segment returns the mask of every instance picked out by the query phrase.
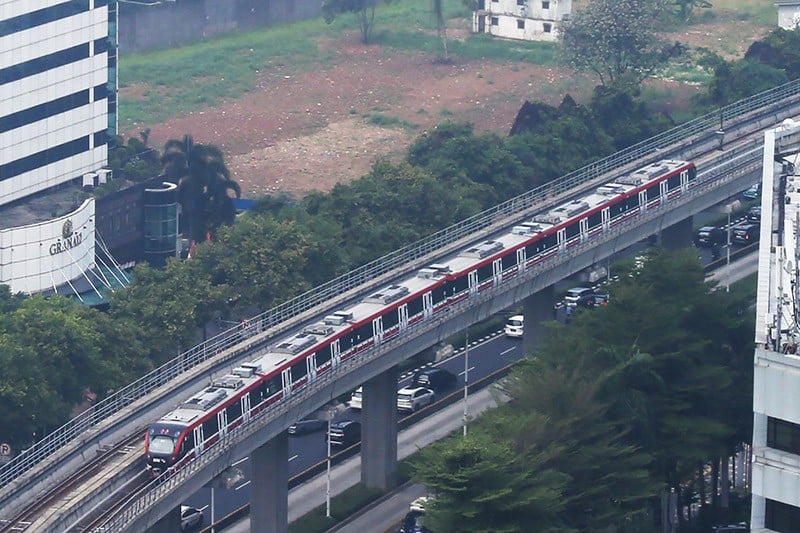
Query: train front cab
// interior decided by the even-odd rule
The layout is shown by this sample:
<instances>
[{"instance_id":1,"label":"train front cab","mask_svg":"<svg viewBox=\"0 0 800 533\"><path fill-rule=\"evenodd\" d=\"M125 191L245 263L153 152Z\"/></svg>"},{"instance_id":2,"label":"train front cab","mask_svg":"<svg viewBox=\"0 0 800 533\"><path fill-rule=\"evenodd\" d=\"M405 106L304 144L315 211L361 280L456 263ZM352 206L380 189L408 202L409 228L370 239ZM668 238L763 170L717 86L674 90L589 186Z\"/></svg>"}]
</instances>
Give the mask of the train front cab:
<instances>
[{"instance_id":1,"label":"train front cab","mask_svg":"<svg viewBox=\"0 0 800 533\"><path fill-rule=\"evenodd\" d=\"M156 477L175 464L180 455L178 447L181 445L181 433L186 427L160 423L149 426L146 435L146 467L152 478Z\"/></svg>"}]
</instances>

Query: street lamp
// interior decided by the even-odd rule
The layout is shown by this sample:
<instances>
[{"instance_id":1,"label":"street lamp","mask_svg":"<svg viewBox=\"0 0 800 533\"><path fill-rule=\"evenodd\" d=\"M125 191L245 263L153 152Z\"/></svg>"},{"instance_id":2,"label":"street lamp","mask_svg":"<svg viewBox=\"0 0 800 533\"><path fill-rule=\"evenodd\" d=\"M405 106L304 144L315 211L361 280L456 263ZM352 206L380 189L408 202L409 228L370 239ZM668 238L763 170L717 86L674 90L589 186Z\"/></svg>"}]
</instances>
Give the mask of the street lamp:
<instances>
[{"instance_id":1,"label":"street lamp","mask_svg":"<svg viewBox=\"0 0 800 533\"><path fill-rule=\"evenodd\" d=\"M331 422L335 412L328 406L327 413L327 454L326 477L326 517L331 518L331 500L330 496L331 492L331 441L330 443Z\"/></svg>"},{"instance_id":2,"label":"street lamp","mask_svg":"<svg viewBox=\"0 0 800 533\"><path fill-rule=\"evenodd\" d=\"M464 359L465 363L464 370L464 390L463 413L463 436L467 437L468 403L468 383L469 361L469 331L467 326L465 341L465 355Z\"/></svg>"}]
</instances>

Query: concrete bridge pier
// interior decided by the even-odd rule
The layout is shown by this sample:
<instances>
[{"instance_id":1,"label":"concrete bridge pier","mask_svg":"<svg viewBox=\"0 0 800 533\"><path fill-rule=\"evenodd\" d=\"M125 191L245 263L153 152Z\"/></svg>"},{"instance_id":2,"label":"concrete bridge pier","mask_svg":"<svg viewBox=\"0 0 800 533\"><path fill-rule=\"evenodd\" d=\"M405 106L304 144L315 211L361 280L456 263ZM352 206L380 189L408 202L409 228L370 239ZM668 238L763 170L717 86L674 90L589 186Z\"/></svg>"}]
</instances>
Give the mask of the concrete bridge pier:
<instances>
[{"instance_id":1,"label":"concrete bridge pier","mask_svg":"<svg viewBox=\"0 0 800 533\"><path fill-rule=\"evenodd\" d=\"M660 231L660 243L662 248L666 250L675 250L691 246L692 242L693 218L694 217L690 216Z\"/></svg>"},{"instance_id":2,"label":"concrete bridge pier","mask_svg":"<svg viewBox=\"0 0 800 533\"><path fill-rule=\"evenodd\" d=\"M181 514L180 505L169 512L169 513L164 516L154 525L148 529L148 533L173 533L181 531Z\"/></svg>"},{"instance_id":3,"label":"concrete bridge pier","mask_svg":"<svg viewBox=\"0 0 800 533\"><path fill-rule=\"evenodd\" d=\"M284 431L252 452L251 457L253 471L250 512L250 532L255 533L285 533L288 529L288 434Z\"/></svg>"},{"instance_id":4,"label":"concrete bridge pier","mask_svg":"<svg viewBox=\"0 0 800 533\"><path fill-rule=\"evenodd\" d=\"M550 285L533 294L525 299L523 303L524 328L523 331L523 348L526 355L530 353L541 340L543 331L542 323L549 321L554 320L555 316L554 308L555 296L554 285Z\"/></svg>"},{"instance_id":5,"label":"concrete bridge pier","mask_svg":"<svg viewBox=\"0 0 800 533\"><path fill-rule=\"evenodd\" d=\"M396 484L397 460L397 438L398 416L396 402L397 394L398 366L393 367L365 382L363 386L361 462L361 480L366 486L387 490L394 488Z\"/></svg>"}]
</instances>

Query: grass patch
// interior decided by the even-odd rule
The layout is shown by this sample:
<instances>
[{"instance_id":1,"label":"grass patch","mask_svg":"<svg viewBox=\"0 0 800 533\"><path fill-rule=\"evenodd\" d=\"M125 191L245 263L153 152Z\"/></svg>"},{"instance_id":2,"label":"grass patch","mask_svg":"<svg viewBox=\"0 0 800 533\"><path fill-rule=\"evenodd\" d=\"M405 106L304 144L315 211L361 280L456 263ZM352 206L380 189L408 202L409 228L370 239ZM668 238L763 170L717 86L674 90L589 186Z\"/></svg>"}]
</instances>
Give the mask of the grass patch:
<instances>
[{"instance_id":1,"label":"grass patch","mask_svg":"<svg viewBox=\"0 0 800 533\"><path fill-rule=\"evenodd\" d=\"M405 130L413 131L419 127L398 117L390 116L380 113L372 113L365 116L366 119L369 124L384 127L399 127Z\"/></svg>"},{"instance_id":2,"label":"grass patch","mask_svg":"<svg viewBox=\"0 0 800 533\"><path fill-rule=\"evenodd\" d=\"M326 518L326 505L322 505L290 524L287 530L291 533L301 533L324 532L365 506L381 497L385 492L379 489L369 488L360 483L331 498L331 518Z\"/></svg>"}]
</instances>

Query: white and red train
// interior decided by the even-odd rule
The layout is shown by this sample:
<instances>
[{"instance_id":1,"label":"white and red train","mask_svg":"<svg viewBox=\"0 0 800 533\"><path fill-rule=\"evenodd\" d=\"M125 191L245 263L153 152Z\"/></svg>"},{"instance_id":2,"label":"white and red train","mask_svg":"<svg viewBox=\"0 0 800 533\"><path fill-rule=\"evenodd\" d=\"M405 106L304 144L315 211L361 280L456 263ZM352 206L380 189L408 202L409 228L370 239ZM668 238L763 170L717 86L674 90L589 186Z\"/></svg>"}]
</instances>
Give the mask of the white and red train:
<instances>
[{"instance_id":1,"label":"white and red train","mask_svg":"<svg viewBox=\"0 0 800 533\"><path fill-rule=\"evenodd\" d=\"M201 453L234 427L246 422L259 411L312 381L344 360L384 339L397 335L411 324L425 320L457 302L466 299L515 275L521 270L606 230L619 222L680 195L695 184L696 168L690 161L662 160L606 183L549 211L543 212L495 237L443 258L437 263L405 276L354 304L330 314L317 322L301 325L300 333L276 339L264 354L235 368L232 373L217 379L174 410L150 425L146 433L145 448L147 467L154 476L171 467L178 468Z\"/></svg>"}]
</instances>

